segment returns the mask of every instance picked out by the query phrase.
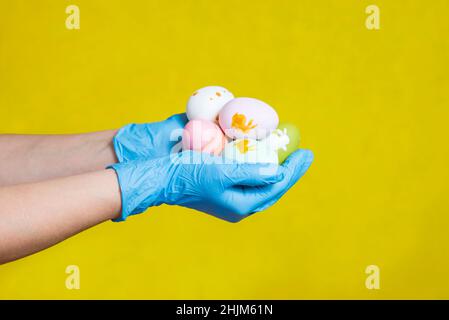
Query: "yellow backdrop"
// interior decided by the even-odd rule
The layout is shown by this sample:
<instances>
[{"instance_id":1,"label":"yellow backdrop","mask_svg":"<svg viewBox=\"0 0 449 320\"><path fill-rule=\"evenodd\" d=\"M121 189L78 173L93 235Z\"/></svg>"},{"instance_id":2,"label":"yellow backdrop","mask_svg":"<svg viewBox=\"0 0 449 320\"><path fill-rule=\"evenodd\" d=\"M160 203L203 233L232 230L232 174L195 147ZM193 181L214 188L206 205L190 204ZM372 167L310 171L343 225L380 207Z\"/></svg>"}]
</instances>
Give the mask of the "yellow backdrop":
<instances>
[{"instance_id":1,"label":"yellow backdrop","mask_svg":"<svg viewBox=\"0 0 449 320\"><path fill-rule=\"evenodd\" d=\"M282 120L296 123L301 129L303 147L313 149L316 160L305 177L272 208L237 224L231 224L184 208L164 206L152 209L123 223L107 223L89 230L41 253L0 267L0 298L199 298L449 298L449 208L448 193L449 167L448 130L449 2L444 0L426 1L348 0L178 1L46 0L32 1L0 0L0 131L4 133L73 133L120 127L128 123L160 120L183 110L190 94L197 88L215 84L227 87L237 95L257 97L275 106ZM380 31L365 28L366 6L374 3L380 7ZM67 265L80 266L81 290L68 290L65 285ZM65 7L74 3L80 7L80 30L67 30ZM380 267L380 290L367 290L365 268L373 264Z\"/></svg>"}]
</instances>

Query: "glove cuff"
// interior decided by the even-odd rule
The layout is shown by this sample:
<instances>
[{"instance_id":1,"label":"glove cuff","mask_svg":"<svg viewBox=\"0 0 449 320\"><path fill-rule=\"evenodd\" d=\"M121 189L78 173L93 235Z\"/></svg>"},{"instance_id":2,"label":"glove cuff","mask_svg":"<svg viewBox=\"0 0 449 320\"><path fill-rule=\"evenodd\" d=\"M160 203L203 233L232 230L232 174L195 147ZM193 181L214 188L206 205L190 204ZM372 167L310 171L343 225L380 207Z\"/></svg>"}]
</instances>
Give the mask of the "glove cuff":
<instances>
[{"instance_id":1,"label":"glove cuff","mask_svg":"<svg viewBox=\"0 0 449 320\"><path fill-rule=\"evenodd\" d=\"M115 222L125 221L128 216L143 213L148 207L157 206L164 203L162 195L164 187L162 183L164 179L156 164L149 165L143 161L130 161L132 162L118 163L109 166L106 168L115 170L117 176L121 194L121 214L119 218L112 220ZM145 172L144 176L141 172Z\"/></svg>"},{"instance_id":2,"label":"glove cuff","mask_svg":"<svg viewBox=\"0 0 449 320\"><path fill-rule=\"evenodd\" d=\"M153 150L154 148L152 141L152 134L148 130L148 124L128 124L120 129L114 137L113 142L114 150L119 163L137 159L139 157L146 157L151 156L150 150Z\"/></svg>"}]
</instances>

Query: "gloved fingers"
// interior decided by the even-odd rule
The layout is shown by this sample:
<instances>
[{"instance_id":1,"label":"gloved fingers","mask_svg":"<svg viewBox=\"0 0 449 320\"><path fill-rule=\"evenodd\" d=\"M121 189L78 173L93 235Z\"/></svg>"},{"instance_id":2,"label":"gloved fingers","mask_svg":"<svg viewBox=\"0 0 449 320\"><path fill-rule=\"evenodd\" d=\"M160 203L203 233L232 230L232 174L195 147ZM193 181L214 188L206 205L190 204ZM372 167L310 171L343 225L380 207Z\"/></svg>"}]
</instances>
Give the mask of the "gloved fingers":
<instances>
[{"instance_id":1,"label":"gloved fingers","mask_svg":"<svg viewBox=\"0 0 449 320\"><path fill-rule=\"evenodd\" d=\"M313 161L314 157L312 151L308 150L297 150L289 156L283 164L282 167L284 170L285 176L285 180L281 183L277 185L273 188L271 198L267 199L266 203L263 206L258 208L258 212L264 210L271 206L281 198L292 186L296 184L299 179L305 174L310 167Z\"/></svg>"},{"instance_id":2,"label":"gloved fingers","mask_svg":"<svg viewBox=\"0 0 449 320\"><path fill-rule=\"evenodd\" d=\"M309 150L303 149L298 149L289 156L284 162L281 166L283 171L291 171L291 174L296 175L300 177L305 173L310 166L314 158L313 152Z\"/></svg>"},{"instance_id":3,"label":"gloved fingers","mask_svg":"<svg viewBox=\"0 0 449 320\"><path fill-rule=\"evenodd\" d=\"M305 173L311 165L313 158L313 153L308 150L297 150L289 156L289 158L282 164L281 169L284 175L284 179L277 183L257 188L246 188L245 192L245 196L249 201L255 203L251 210L254 212L258 212L266 209L271 206L281 198Z\"/></svg>"},{"instance_id":4,"label":"gloved fingers","mask_svg":"<svg viewBox=\"0 0 449 320\"><path fill-rule=\"evenodd\" d=\"M167 146L171 146L177 142L181 139L184 126L188 122L186 114L182 113L183 114L176 114L171 116L165 120L160 122L154 123L150 123L146 125L148 130L148 136L155 140L155 145L164 146L164 141L167 141ZM171 148L167 148L168 151Z\"/></svg>"},{"instance_id":5,"label":"gloved fingers","mask_svg":"<svg viewBox=\"0 0 449 320\"><path fill-rule=\"evenodd\" d=\"M253 197L250 198L246 197L246 188L258 188L256 187L252 187L236 186L227 189L222 193L220 197L222 205L228 213L227 217L231 219L226 220L236 222L246 217L252 213L252 208L254 205L254 201Z\"/></svg>"},{"instance_id":6,"label":"gloved fingers","mask_svg":"<svg viewBox=\"0 0 449 320\"><path fill-rule=\"evenodd\" d=\"M225 164L221 166L225 181L224 181L226 186L260 186L272 184L276 183L283 180L284 174L277 165L267 165L244 163L237 163L233 164Z\"/></svg>"},{"instance_id":7,"label":"gloved fingers","mask_svg":"<svg viewBox=\"0 0 449 320\"><path fill-rule=\"evenodd\" d=\"M182 113L178 114L175 114L166 119L166 121L168 121L172 122L178 127L179 127L183 128L188 121L188 119L186 113Z\"/></svg>"}]
</instances>

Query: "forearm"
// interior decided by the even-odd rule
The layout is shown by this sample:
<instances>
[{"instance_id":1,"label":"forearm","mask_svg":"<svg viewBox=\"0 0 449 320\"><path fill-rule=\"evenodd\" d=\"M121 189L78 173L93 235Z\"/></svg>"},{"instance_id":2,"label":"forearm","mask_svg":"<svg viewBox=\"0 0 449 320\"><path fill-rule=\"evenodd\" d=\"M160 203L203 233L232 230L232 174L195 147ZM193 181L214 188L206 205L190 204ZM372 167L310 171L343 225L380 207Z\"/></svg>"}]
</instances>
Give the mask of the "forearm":
<instances>
[{"instance_id":1,"label":"forearm","mask_svg":"<svg viewBox=\"0 0 449 320\"><path fill-rule=\"evenodd\" d=\"M103 169L108 165L117 162L112 142L116 130L104 131L84 134L64 135L0 135L0 186L4 186L34 182L61 177L79 174Z\"/></svg>"},{"instance_id":2,"label":"forearm","mask_svg":"<svg viewBox=\"0 0 449 320\"><path fill-rule=\"evenodd\" d=\"M120 192L117 178L113 170L103 170L95 172L43 182L0 188L0 263L4 263L33 253L53 245L73 235L102 222L118 217L121 209L121 203Z\"/></svg>"}]
</instances>

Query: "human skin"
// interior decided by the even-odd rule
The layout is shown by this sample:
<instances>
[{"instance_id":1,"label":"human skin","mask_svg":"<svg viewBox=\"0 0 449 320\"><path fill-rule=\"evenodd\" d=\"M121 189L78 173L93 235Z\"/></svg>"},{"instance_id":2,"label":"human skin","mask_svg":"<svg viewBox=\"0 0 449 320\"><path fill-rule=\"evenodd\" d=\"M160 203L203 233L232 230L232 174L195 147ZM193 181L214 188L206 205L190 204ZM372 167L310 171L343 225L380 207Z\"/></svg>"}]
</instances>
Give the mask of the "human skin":
<instances>
[{"instance_id":1,"label":"human skin","mask_svg":"<svg viewBox=\"0 0 449 320\"><path fill-rule=\"evenodd\" d=\"M0 135L0 187L25 183L35 182L100 170L117 161L112 142L117 130L110 130L90 133L67 135L16 135L8 134Z\"/></svg>"},{"instance_id":2,"label":"human skin","mask_svg":"<svg viewBox=\"0 0 449 320\"><path fill-rule=\"evenodd\" d=\"M116 175L113 170L109 169L45 181L4 187L0 188L0 264L20 258L51 246L86 229L108 220L118 218L121 210L121 200L120 191Z\"/></svg>"},{"instance_id":3,"label":"human skin","mask_svg":"<svg viewBox=\"0 0 449 320\"><path fill-rule=\"evenodd\" d=\"M120 190L115 172L111 170L105 170L106 166L117 162L112 142L117 129L92 133L68 135L0 135L0 217L0 263L11 261L41 250L57 243L73 235L102 222L118 217L121 210Z\"/></svg>"}]
</instances>

